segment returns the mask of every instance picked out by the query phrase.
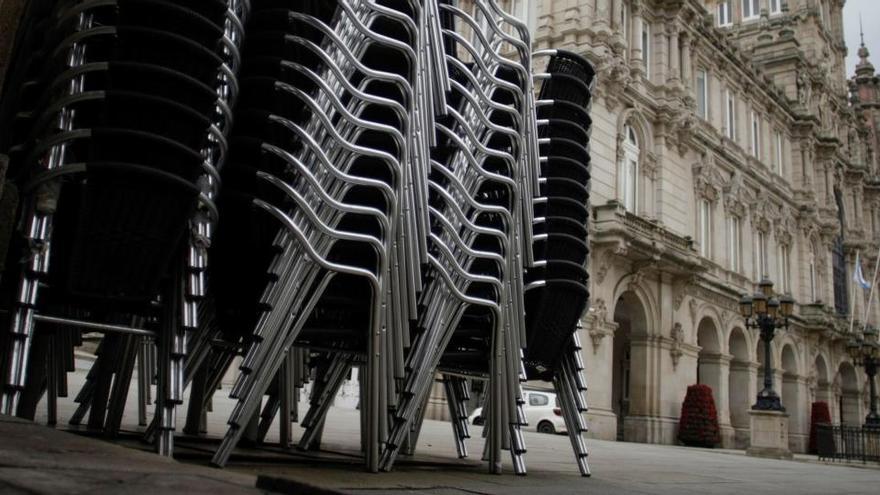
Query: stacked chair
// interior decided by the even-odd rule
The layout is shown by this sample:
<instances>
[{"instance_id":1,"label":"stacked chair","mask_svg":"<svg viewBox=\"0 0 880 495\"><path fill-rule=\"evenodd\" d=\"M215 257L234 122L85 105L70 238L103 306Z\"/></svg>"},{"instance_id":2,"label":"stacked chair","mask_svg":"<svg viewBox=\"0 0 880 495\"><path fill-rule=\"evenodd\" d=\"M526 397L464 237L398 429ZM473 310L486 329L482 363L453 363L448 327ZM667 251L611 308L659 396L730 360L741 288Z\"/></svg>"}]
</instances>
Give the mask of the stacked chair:
<instances>
[{"instance_id":1,"label":"stacked chair","mask_svg":"<svg viewBox=\"0 0 880 495\"><path fill-rule=\"evenodd\" d=\"M539 96L536 104L540 151L540 194L534 201L533 235L535 264L527 270L525 295L527 339L524 362L529 379L552 382L559 398L567 428L581 473L588 476L587 453L581 434L587 430L583 415L587 409L583 394L586 390L579 337L575 331L581 316L587 307L589 298L587 264L589 249L587 239L590 181L590 158L588 150L591 121L589 114L592 90L595 84L595 72L589 63L578 55L561 50L548 50L535 53L535 58L546 62L546 71L535 75Z\"/></svg>"},{"instance_id":2,"label":"stacked chair","mask_svg":"<svg viewBox=\"0 0 880 495\"><path fill-rule=\"evenodd\" d=\"M205 276L207 250L217 216L218 171L227 154L225 134L232 125L231 106L235 98L243 4L221 0L178 1L152 0L74 0L36 3L28 19L30 31L42 33L28 44L29 56L19 58L4 100L18 102L9 126L17 130L8 150L11 157L10 175L22 193L18 245L9 251L19 267L18 276L4 276L4 291L11 302L1 412L11 414L32 408L36 400L46 388L51 409L59 392L66 393L65 372L73 370L73 346L80 342L82 331L106 332L88 383L77 398L81 404L75 422L91 407L90 426L117 431L141 339L152 339L157 345L159 452L171 455L176 406L184 399L182 377L188 337L198 329L197 306L206 293ZM37 322L52 335L49 348L31 349ZM27 375L28 368L47 372Z\"/></svg>"},{"instance_id":3,"label":"stacked chair","mask_svg":"<svg viewBox=\"0 0 880 495\"><path fill-rule=\"evenodd\" d=\"M428 200L429 209L428 262L419 306L425 308L416 324L407 369L412 370L404 387L381 468L389 469L422 404L427 398L437 370L446 370L446 383L459 455L465 457L464 439L468 437L464 412L459 404L468 394L455 375L488 378L491 393L488 404L485 457L494 473L501 470L500 450L506 446L511 452L515 472L525 474L522 401L519 350L522 346L522 264L524 248L522 234L522 182L532 164L528 150L535 148L535 130L528 125L531 104L530 52L525 26L505 14L492 3L476 3L469 12L446 3L439 6L444 19L443 38L451 91L435 125L437 144L431 149ZM514 60L501 56L502 49L516 53ZM459 30L472 33L470 37L461 36ZM484 31L479 28L481 22L490 28Z\"/></svg>"},{"instance_id":4,"label":"stacked chair","mask_svg":"<svg viewBox=\"0 0 880 495\"><path fill-rule=\"evenodd\" d=\"M184 433L201 435L214 393L234 363L240 363L230 395L235 404L212 462L223 467L243 440L262 443L277 418L281 446L290 447L294 420L304 428L298 448L318 449L334 396L355 369L360 389L361 448L368 471L391 470L398 456L415 450L429 395L439 376L445 390L459 457L467 456L469 383L485 380L484 459L493 473L502 472L502 451L509 450L514 473L526 474L522 382L528 379L552 382L559 396L581 473L589 476L583 439L586 386L575 327L588 299L587 285L590 98L594 71L583 58L561 51L531 53L528 28L492 0L184 0L45 0L34 17L47 35L27 38L34 54L15 80L21 108L13 112L16 131L11 149L15 174L27 199L22 214L21 287L7 287L11 301L3 411L15 412L24 395L33 408L46 389L53 408L83 331L105 332L71 423L79 423L90 410L89 427L118 431L130 382L137 368L139 423L146 425L153 375L157 380L156 411L145 432L163 454L171 455L177 408L190 390ZM41 352L30 348L35 321L53 337ZM298 412L299 390L311 382L308 411ZM531 67L547 62L545 73L533 75Z\"/></svg>"},{"instance_id":5,"label":"stacked chair","mask_svg":"<svg viewBox=\"0 0 880 495\"><path fill-rule=\"evenodd\" d=\"M252 322L253 335L246 335L245 355L232 394L238 402L229 420L229 430L213 460L223 466L270 388L283 384L284 394L271 400L273 408L264 412L264 432L272 420L276 401L283 414L280 424L290 424L288 368L303 366L291 360L297 346L316 350L328 364L314 400L315 410L303 418L308 435L315 435L323 413L330 403L323 390L334 390L354 360L362 368L363 384L360 407L364 413L366 464L375 471L390 400L394 394L394 377L403 378L403 334L408 317L405 280L408 243L404 226L398 223L406 192L404 166L409 166L411 116L415 78L419 12L406 2L255 2L247 28L248 44L230 163L224 173L230 198L221 214L234 218L217 242L218 257L255 260L255 266L234 274L228 264L218 265L217 284L232 289L237 278L250 278L254 272L268 274L256 299L217 295L225 300L223 307ZM226 238L240 234L239 226L261 223L258 242Z\"/></svg>"}]
</instances>

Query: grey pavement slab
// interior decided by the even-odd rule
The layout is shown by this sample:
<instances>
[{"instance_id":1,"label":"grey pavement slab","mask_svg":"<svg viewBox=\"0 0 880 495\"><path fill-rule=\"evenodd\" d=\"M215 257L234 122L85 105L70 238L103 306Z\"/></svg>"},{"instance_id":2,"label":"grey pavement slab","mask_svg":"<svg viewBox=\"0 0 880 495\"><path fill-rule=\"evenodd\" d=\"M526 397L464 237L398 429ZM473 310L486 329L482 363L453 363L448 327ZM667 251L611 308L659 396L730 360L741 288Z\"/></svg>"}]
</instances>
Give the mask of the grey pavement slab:
<instances>
[{"instance_id":1,"label":"grey pavement slab","mask_svg":"<svg viewBox=\"0 0 880 495\"><path fill-rule=\"evenodd\" d=\"M0 416L0 493L59 494L89 493L124 494L154 493L223 494L256 494L262 491L255 488L256 478L244 474L184 464L152 454L119 446L106 442L83 437L6 416Z\"/></svg>"},{"instance_id":2,"label":"grey pavement slab","mask_svg":"<svg viewBox=\"0 0 880 495\"><path fill-rule=\"evenodd\" d=\"M815 457L801 455L793 462L746 457L742 451L717 450L590 440L592 478L583 478L578 474L567 437L526 432L528 476L515 476L508 461L503 475L487 474L485 463L480 462L482 447L479 428L475 428L467 445L471 456L463 460L457 459L450 424L426 420L415 457L399 457L395 472L375 474L363 472L358 451L359 428L358 411L332 407L327 423L321 453L284 451L274 446L238 449L225 470L206 468L213 450L225 431L225 422L235 402L226 397L227 391L218 391L208 418L209 440L178 439L178 459L197 468L233 476L239 475L265 489L289 493L316 493L320 488L332 493L371 494L391 493L458 494L684 494L784 495L789 494L880 494L880 466L856 467L818 463ZM78 390L90 363L77 359L78 371L70 376L71 392ZM59 400L59 425L63 425L76 406L69 398ZM130 405L122 423L129 432L137 430L135 410ZM268 442L277 442L277 423L266 438ZM126 484L148 483L132 474ZM302 431L296 423L292 428L294 441L298 439ZM45 421L45 405L40 405L37 421ZM155 462L167 462L148 453L141 452ZM127 444L145 449L142 444L127 439ZM0 456L0 470L6 467ZM308 404L300 402L303 413ZM0 471L0 480L8 475ZM76 472L69 475L75 481Z\"/></svg>"}]
</instances>

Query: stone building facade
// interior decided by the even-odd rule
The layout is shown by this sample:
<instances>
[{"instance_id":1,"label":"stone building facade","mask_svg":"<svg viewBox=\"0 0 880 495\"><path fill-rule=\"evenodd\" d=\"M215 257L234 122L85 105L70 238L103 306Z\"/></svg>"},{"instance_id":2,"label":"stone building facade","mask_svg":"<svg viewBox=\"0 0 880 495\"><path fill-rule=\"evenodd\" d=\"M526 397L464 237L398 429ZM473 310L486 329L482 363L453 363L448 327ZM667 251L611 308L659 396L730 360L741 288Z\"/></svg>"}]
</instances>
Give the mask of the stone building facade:
<instances>
[{"instance_id":1,"label":"stone building facade","mask_svg":"<svg viewBox=\"0 0 880 495\"><path fill-rule=\"evenodd\" d=\"M591 303L581 329L588 366L591 434L597 438L656 443L675 443L681 403L688 385L702 382L713 388L725 447L747 447L749 439L749 409L760 387L761 346L757 330L746 328L736 306L742 294L754 292L762 276L775 281L777 291L792 294L798 303L791 327L773 340L774 383L790 416L790 447L797 452L806 451L811 402L821 400L830 403L834 421L860 425L867 409L867 382L862 370L854 366L846 351L851 313L864 322L865 293L851 283L857 251L868 278L875 267L880 236L880 173L877 156L880 97L878 82L864 46L856 76L847 79L841 0L513 0L511 7L530 20L537 49L560 48L583 54L597 66L599 78L592 109ZM877 325L880 307L875 300L867 320Z\"/></svg>"}]
</instances>

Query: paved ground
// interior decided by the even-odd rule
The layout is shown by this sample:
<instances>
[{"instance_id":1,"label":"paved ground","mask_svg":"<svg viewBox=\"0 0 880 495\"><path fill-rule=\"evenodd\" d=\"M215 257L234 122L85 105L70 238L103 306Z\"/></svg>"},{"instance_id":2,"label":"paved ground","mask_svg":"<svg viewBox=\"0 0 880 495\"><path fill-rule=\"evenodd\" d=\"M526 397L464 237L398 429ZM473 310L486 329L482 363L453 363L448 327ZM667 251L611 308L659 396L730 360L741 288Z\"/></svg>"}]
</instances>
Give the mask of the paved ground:
<instances>
[{"instance_id":1,"label":"paved ground","mask_svg":"<svg viewBox=\"0 0 880 495\"><path fill-rule=\"evenodd\" d=\"M43 426L0 415L0 494L50 494L99 493L103 494L166 493L175 492L191 494L256 494L255 477L229 471L214 470L180 463L151 454L129 449L108 443L65 433Z\"/></svg>"},{"instance_id":2,"label":"paved ground","mask_svg":"<svg viewBox=\"0 0 880 495\"><path fill-rule=\"evenodd\" d=\"M567 437L527 433L529 475L524 477L513 476L508 463L506 475L488 475L480 458L482 442L476 437L467 443L472 456L465 460L456 460L449 424L428 420L423 430L417 455L412 459L401 458L394 473L375 474L362 472L356 451L359 425L356 411L335 408L328 419L323 454L283 452L276 448L242 449L233 457L226 471L212 470L208 472L229 475L238 472L237 490L258 478L262 488L295 493L315 492L296 484L304 482L337 493L375 494L379 493L482 494L686 494L877 494L880 489L880 469L822 464L805 455L794 461L778 461L747 457L741 452L612 442L590 441L593 477L586 479L579 476L572 460ZM215 440L180 440L177 458L197 469L208 463ZM211 436L220 437L232 401L220 399L209 419ZM1 461L0 479L9 483L24 475L22 470L8 471L1 467L8 461ZM126 480L125 493L136 493L145 478ZM61 425L74 408L71 402L60 401ZM123 422L130 430L135 430L136 414L132 408ZM82 371L72 375L71 390L75 391L82 380ZM0 441L0 460L15 457L2 452L8 442ZM87 461L72 466L103 464L104 457L98 463ZM149 455L138 453L138 463ZM103 467L114 471L118 466L111 464ZM145 448L133 440L128 445ZM159 492L171 486L155 486ZM81 479L72 477L70 483L79 483ZM268 440L277 439L273 430ZM37 453L44 445L30 450ZM295 439L301 430L294 428ZM84 459L92 454L83 452ZM211 491L226 493L225 489ZM88 363L79 363L83 369Z\"/></svg>"}]
</instances>

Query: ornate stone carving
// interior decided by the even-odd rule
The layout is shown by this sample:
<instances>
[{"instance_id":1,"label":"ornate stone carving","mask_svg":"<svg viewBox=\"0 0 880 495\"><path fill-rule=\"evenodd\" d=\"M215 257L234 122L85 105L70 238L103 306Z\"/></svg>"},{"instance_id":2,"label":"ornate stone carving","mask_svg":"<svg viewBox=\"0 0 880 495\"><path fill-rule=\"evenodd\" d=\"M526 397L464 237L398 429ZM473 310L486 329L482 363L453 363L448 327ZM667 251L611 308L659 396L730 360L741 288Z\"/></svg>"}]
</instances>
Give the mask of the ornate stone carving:
<instances>
[{"instance_id":1,"label":"ornate stone carving","mask_svg":"<svg viewBox=\"0 0 880 495\"><path fill-rule=\"evenodd\" d=\"M670 353L674 369L676 369L680 359L683 354L681 347L684 340L684 332L681 323L675 322L670 332L670 336L672 343Z\"/></svg>"},{"instance_id":2,"label":"ornate stone carving","mask_svg":"<svg viewBox=\"0 0 880 495\"><path fill-rule=\"evenodd\" d=\"M751 217L753 226L758 230L765 233L769 233L773 222L779 217L778 209L771 201L767 193L763 190L759 190L751 209Z\"/></svg>"},{"instance_id":3,"label":"ornate stone carving","mask_svg":"<svg viewBox=\"0 0 880 495\"><path fill-rule=\"evenodd\" d=\"M608 335L612 335L618 324L608 321L608 310L604 299L600 298L596 298L593 302L591 307L585 317L587 333L591 340L594 355L597 352L602 340Z\"/></svg>"},{"instance_id":4,"label":"ornate stone carving","mask_svg":"<svg viewBox=\"0 0 880 495\"><path fill-rule=\"evenodd\" d=\"M611 265L611 250L607 250L600 256L594 274L594 280L597 285L602 284L604 280Z\"/></svg>"},{"instance_id":5,"label":"ornate stone carving","mask_svg":"<svg viewBox=\"0 0 880 495\"><path fill-rule=\"evenodd\" d=\"M743 218L747 215L748 205L752 198L748 190L744 185L742 175L740 171L736 170L731 176L730 180L726 184L723 189L724 193L724 206L727 212L731 215Z\"/></svg>"},{"instance_id":6,"label":"ornate stone carving","mask_svg":"<svg viewBox=\"0 0 880 495\"><path fill-rule=\"evenodd\" d=\"M794 236L797 231L797 222L790 207L786 206L781 208L778 216L774 222L774 226L777 240L780 245L788 247L792 246Z\"/></svg>"},{"instance_id":7,"label":"ornate stone carving","mask_svg":"<svg viewBox=\"0 0 880 495\"><path fill-rule=\"evenodd\" d=\"M690 276L688 277L681 277L674 280L672 289L673 293L673 305L675 311L679 310L689 290L696 282L696 276Z\"/></svg>"},{"instance_id":8,"label":"ornate stone carving","mask_svg":"<svg viewBox=\"0 0 880 495\"><path fill-rule=\"evenodd\" d=\"M600 79L604 83L597 88L604 93L608 110L614 110L621 103L621 99L625 92L632 82L632 71L625 58L620 54L610 54L601 59L598 65L597 72L599 81Z\"/></svg>"},{"instance_id":9,"label":"ornate stone carving","mask_svg":"<svg viewBox=\"0 0 880 495\"><path fill-rule=\"evenodd\" d=\"M797 79L797 95L798 103L806 107L809 106L811 90L811 84L809 76L805 70L801 69L799 72Z\"/></svg>"},{"instance_id":10,"label":"ornate stone carving","mask_svg":"<svg viewBox=\"0 0 880 495\"><path fill-rule=\"evenodd\" d=\"M607 322L607 307L605 301L601 298L597 298L594 302L591 309L595 317L598 322Z\"/></svg>"},{"instance_id":11,"label":"ornate stone carving","mask_svg":"<svg viewBox=\"0 0 880 495\"><path fill-rule=\"evenodd\" d=\"M632 274L628 283L627 287L629 291L634 291L641 286L643 281L645 277L645 268L640 268L642 269L637 270Z\"/></svg>"},{"instance_id":12,"label":"ornate stone carving","mask_svg":"<svg viewBox=\"0 0 880 495\"><path fill-rule=\"evenodd\" d=\"M732 322L736 316L733 312L725 309L721 313L721 317L722 323L725 327L729 327Z\"/></svg>"},{"instance_id":13,"label":"ornate stone carving","mask_svg":"<svg viewBox=\"0 0 880 495\"><path fill-rule=\"evenodd\" d=\"M619 245L613 248L606 249L602 254L598 256L598 260L595 272L594 273L594 279L596 284L602 284L613 262L613 256L625 256L627 252L627 249L625 245Z\"/></svg>"},{"instance_id":14,"label":"ornate stone carving","mask_svg":"<svg viewBox=\"0 0 880 495\"><path fill-rule=\"evenodd\" d=\"M712 154L708 153L704 153L701 158L701 162L695 163L692 167L696 197L707 199L714 202L720 196L725 180L716 167Z\"/></svg>"},{"instance_id":15,"label":"ornate stone carving","mask_svg":"<svg viewBox=\"0 0 880 495\"><path fill-rule=\"evenodd\" d=\"M697 312L698 308L698 303L695 298L691 298L688 305L690 317L693 324L696 325Z\"/></svg>"},{"instance_id":16,"label":"ornate stone carving","mask_svg":"<svg viewBox=\"0 0 880 495\"><path fill-rule=\"evenodd\" d=\"M655 154L651 152L647 152L645 155L645 159L640 165L640 170L643 175L648 178L652 180L657 179L658 165L658 161Z\"/></svg>"}]
</instances>

